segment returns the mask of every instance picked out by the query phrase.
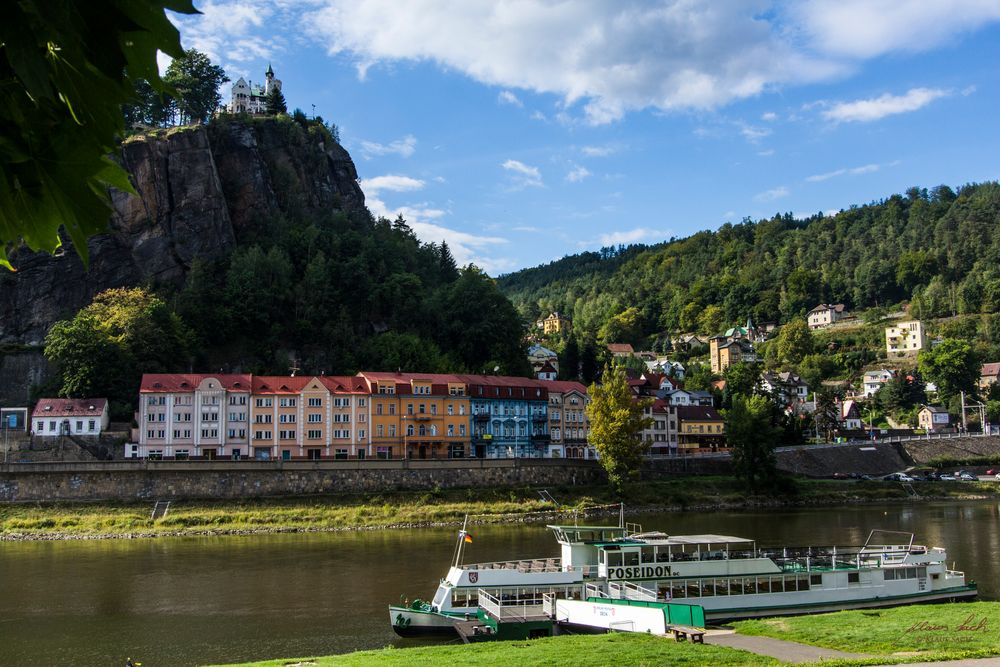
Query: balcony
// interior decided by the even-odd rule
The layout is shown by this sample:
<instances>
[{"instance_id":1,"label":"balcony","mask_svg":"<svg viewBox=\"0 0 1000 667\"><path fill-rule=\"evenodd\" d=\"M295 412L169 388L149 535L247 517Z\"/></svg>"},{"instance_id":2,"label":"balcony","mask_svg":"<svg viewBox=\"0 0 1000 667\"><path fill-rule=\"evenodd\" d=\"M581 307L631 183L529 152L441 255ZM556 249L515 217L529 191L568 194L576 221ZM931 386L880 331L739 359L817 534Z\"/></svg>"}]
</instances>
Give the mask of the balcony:
<instances>
[{"instance_id":1,"label":"balcony","mask_svg":"<svg viewBox=\"0 0 1000 667\"><path fill-rule=\"evenodd\" d=\"M533 414L531 418L533 422L540 423L545 423L548 419L546 414L542 413L543 414Z\"/></svg>"},{"instance_id":2,"label":"balcony","mask_svg":"<svg viewBox=\"0 0 1000 667\"><path fill-rule=\"evenodd\" d=\"M529 438L532 444L545 445L549 444L551 440L550 436L547 434L540 434L538 435L533 435Z\"/></svg>"},{"instance_id":3,"label":"balcony","mask_svg":"<svg viewBox=\"0 0 1000 667\"><path fill-rule=\"evenodd\" d=\"M473 416L473 420L476 422L485 422L489 421L490 417L489 413L475 413Z\"/></svg>"}]
</instances>

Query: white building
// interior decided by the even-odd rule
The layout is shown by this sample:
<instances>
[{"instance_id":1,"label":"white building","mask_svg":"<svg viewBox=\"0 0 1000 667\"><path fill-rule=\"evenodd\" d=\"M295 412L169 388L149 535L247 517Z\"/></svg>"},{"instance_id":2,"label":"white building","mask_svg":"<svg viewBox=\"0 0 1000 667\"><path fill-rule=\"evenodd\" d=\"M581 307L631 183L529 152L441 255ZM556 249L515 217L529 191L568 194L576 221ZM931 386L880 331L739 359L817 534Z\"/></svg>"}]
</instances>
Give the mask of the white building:
<instances>
[{"instance_id":1,"label":"white building","mask_svg":"<svg viewBox=\"0 0 1000 667\"><path fill-rule=\"evenodd\" d=\"M650 443L648 456L655 457L676 456L678 452L678 430L677 407L664 399L657 399L644 410L644 416L651 419L650 425L642 431L642 438Z\"/></svg>"},{"instance_id":2,"label":"white building","mask_svg":"<svg viewBox=\"0 0 1000 667\"><path fill-rule=\"evenodd\" d=\"M276 79L270 63L265 73L265 82L263 86L255 84L240 77L232 88L231 101L228 107L229 113L267 114L266 105L267 97L273 89L281 90L282 82Z\"/></svg>"},{"instance_id":3,"label":"white building","mask_svg":"<svg viewBox=\"0 0 1000 667\"><path fill-rule=\"evenodd\" d=\"M877 370L866 371L863 376L863 387L862 396L867 398L872 396L887 382L895 376L896 371L888 369L882 368Z\"/></svg>"},{"instance_id":4,"label":"white building","mask_svg":"<svg viewBox=\"0 0 1000 667\"><path fill-rule=\"evenodd\" d=\"M909 321L898 323L885 329L886 347L888 353L914 354L928 346L928 340L921 321Z\"/></svg>"},{"instance_id":5,"label":"white building","mask_svg":"<svg viewBox=\"0 0 1000 667\"><path fill-rule=\"evenodd\" d=\"M821 304L810 310L807 316L807 321L810 329L819 329L830 325L847 316L844 304Z\"/></svg>"},{"instance_id":6,"label":"white building","mask_svg":"<svg viewBox=\"0 0 1000 667\"><path fill-rule=\"evenodd\" d=\"M79 436L98 436L107 428L110 422L106 398L81 399L43 398L38 401L32 415L32 434L41 437L57 437L66 435Z\"/></svg>"}]
</instances>

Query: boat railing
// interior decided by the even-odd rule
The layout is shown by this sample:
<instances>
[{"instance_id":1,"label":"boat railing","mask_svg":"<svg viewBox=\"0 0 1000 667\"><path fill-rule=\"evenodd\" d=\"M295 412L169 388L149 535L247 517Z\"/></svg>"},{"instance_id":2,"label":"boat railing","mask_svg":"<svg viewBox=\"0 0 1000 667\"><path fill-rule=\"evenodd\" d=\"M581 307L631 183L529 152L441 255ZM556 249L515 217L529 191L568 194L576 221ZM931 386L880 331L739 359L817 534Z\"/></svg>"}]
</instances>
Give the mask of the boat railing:
<instances>
[{"instance_id":1,"label":"boat railing","mask_svg":"<svg viewBox=\"0 0 1000 667\"><path fill-rule=\"evenodd\" d=\"M560 558L549 558L547 559L535 559L502 561L472 564L463 565L462 567L467 570L514 570L523 573L548 572L559 572L563 571ZM579 569L580 565L569 569Z\"/></svg>"},{"instance_id":2,"label":"boat railing","mask_svg":"<svg viewBox=\"0 0 1000 667\"><path fill-rule=\"evenodd\" d=\"M610 596L601 589L600 587L590 583L585 584L585 597L590 598L597 598L610 599Z\"/></svg>"},{"instance_id":3,"label":"boat railing","mask_svg":"<svg viewBox=\"0 0 1000 667\"><path fill-rule=\"evenodd\" d=\"M544 594L541 599L535 598L513 601L503 601L494 596L483 589L478 589L478 606L498 620L502 621L515 620L525 621L530 617L534 617L546 614L546 605Z\"/></svg>"},{"instance_id":4,"label":"boat railing","mask_svg":"<svg viewBox=\"0 0 1000 667\"><path fill-rule=\"evenodd\" d=\"M608 586L609 592L611 598L618 599L655 602L658 598L655 590L649 589L630 582L609 582Z\"/></svg>"}]
</instances>

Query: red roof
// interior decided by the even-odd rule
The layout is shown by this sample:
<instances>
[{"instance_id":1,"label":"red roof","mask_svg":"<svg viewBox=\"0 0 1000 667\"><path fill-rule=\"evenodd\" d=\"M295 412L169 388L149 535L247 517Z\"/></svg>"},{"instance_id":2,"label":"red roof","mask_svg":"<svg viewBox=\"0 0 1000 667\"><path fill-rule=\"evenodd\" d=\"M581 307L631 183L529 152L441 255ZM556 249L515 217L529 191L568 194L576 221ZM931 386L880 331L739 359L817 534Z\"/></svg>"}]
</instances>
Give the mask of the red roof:
<instances>
[{"instance_id":1,"label":"red roof","mask_svg":"<svg viewBox=\"0 0 1000 667\"><path fill-rule=\"evenodd\" d=\"M252 377L253 394L299 394L308 383L312 380L312 376L258 376L256 375Z\"/></svg>"},{"instance_id":2,"label":"red roof","mask_svg":"<svg viewBox=\"0 0 1000 667\"><path fill-rule=\"evenodd\" d=\"M572 391L576 391L584 395L588 394L586 386L581 383L574 381L565 381L555 380L553 381L541 381L550 393L566 393Z\"/></svg>"},{"instance_id":3,"label":"red roof","mask_svg":"<svg viewBox=\"0 0 1000 667\"><path fill-rule=\"evenodd\" d=\"M557 373L557 371L550 362L545 362L537 372L542 373Z\"/></svg>"},{"instance_id":4,"label":"red roof","mask_svg":"<svg viewBox=\"0 0 1000 667\"><path fill-rule=\"evenodd\" d=\"M627 343L623 344L616 343L612 343L607 345L607 349L614 354L632 354L634 350L632 345Z\"/></svg>"},{"instance_id":5,"label":"red roof","mask_svg":"<svg viewBox=\"0 0 1000 667\"><path fill-rule=\"evenodd\" d=\"M987 363L983 364L980 372L981 376L995 376L1000 375L1000 363Z\"/></svg>"},{"instance_id":6,"label":"red roof","mask_svg":"<svg viewBox=\"0 0 1000 667\"><path fill-rule=\"evenodd\" d=\"M320 376L319 379L326 388L333 393L369 394L369 388L364 378L357 376Z\"/></svg>"},{"instance_id":7,"label":"red roof","mask_svg":"<svg viewBox=\"0 0 1000 667\"><path fill-rule=\"evenodd\" d=\"M219 381L222 388L232 392L250 392L252 384L252 376L248 374L144 374L140 386L140 393L169 393L194 391L206 379L212 378Z\"/></svg>"},{"instance_id":8,"label":"red roof","mask_svg":"<svg viewBox=\"0 0 1000 667\"><path fill-rule=\"evenodd\" d=\"M108 400L104 398L78 399L52 398L42 398L37 403L32 414L33 417L59 417L82 416L101 416L105 410Z\"/></svg>"}]
</instances>

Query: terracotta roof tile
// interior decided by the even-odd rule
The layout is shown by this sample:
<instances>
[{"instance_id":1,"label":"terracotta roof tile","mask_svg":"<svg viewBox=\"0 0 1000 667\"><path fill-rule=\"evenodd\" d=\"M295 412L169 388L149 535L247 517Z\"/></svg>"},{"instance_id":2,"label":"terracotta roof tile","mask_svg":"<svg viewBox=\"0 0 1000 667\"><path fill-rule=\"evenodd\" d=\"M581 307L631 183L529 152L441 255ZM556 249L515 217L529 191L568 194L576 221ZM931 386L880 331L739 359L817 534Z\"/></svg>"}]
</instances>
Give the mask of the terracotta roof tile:
<instances>
[{"instance_id":1,"label":"terracotta roof tile","mask_svg":"<svg viewBox=\"0 0 1000 667\"><path fill-rule=\"evenodd\" d=\"M31 417L58 417L81 416L99 416L104 412L108 399L101 398L67 399L63 398L41 398L37 403Z\"/></svg>"}]
</instances>

